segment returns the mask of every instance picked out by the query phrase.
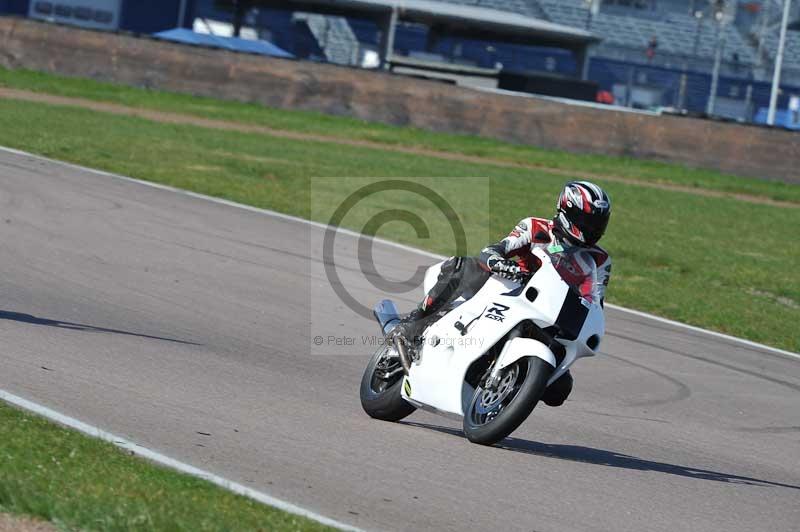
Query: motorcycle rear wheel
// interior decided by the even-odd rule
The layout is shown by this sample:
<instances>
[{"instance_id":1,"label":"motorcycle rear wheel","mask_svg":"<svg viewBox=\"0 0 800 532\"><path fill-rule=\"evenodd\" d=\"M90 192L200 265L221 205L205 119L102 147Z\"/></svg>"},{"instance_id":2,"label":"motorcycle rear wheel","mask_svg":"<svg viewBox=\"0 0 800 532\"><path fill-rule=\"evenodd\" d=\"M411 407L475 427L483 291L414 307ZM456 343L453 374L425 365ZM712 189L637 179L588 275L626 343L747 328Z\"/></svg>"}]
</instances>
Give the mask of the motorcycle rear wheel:
<instances>
[{"instance_id":1,"label":"motorcycle rear wheel","mask_svg":"<svg viewBox=\"0 0 800 532\"><path fill-rule=\"evenodd\" d=\"M492 445L504 439L520 426L531 413L544 393L549 378L554 368L545 361L536 357L525 357L504 369L500 376L500 383L495 390L483 389L484 382L475 391L463 419L463 429L467 438L474 443L485 445Z\"/></svg>"},{"instance_id":2,"label":"motorcycle rear wheel","mask_svg":"<svg viewBox=\"0 0 800 532\"><path fill-rule=\"evenodd\" d=\"M404 373L401 371L397 371L400 367L399 357L391 357L392 347L385 345L378 349L371 359L363 375L360 388L361 406L370 417L392 422L401 420L415 411L415 407L402 398L401 391ZM392 377L386 378L382 377L393 372Z\"/></svg>"}]
</instances>

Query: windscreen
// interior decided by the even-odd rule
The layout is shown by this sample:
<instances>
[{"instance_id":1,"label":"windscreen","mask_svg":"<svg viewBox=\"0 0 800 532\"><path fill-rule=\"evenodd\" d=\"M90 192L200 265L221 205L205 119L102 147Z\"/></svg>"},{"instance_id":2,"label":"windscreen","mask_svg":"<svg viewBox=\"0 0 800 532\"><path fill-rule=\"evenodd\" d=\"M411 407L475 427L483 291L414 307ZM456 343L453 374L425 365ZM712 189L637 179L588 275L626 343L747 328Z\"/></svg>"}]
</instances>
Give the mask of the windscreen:
<instances>
[{"instance_id":1,"label":"windscreen","mask_svg":"<svg viewBox=\"0 0 800 532\"><path fill-rule=\"evenodd\" d=\"M575 246L566 249L560 246L550 246L547 251L554 267L566 284L582 297L593 303L599 303L596 262L588 250Z\"/></svg>"}]
</instances>

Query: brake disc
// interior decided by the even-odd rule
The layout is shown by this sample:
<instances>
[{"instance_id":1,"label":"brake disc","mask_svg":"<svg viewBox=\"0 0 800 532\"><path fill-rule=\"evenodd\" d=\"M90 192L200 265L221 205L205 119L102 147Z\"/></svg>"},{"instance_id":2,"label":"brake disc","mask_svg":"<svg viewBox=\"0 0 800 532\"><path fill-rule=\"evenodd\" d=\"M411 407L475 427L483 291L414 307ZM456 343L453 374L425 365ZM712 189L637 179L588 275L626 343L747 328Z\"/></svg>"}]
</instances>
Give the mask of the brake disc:
<instances>
[{"instance_id":1,"label":"brake disc","mask_svg":"<svg viewBox=\"0 0 800 532\"><path fill-rule=\"evenodd\" d=\"M519 376L518 364L515 364L507 369L501 378L497 386L492 389L486 389L482 391L480 399L475 407L478 414L487 414L497 409L501 406L503 402L513 391Z\"/></svg>"}]
</instances>

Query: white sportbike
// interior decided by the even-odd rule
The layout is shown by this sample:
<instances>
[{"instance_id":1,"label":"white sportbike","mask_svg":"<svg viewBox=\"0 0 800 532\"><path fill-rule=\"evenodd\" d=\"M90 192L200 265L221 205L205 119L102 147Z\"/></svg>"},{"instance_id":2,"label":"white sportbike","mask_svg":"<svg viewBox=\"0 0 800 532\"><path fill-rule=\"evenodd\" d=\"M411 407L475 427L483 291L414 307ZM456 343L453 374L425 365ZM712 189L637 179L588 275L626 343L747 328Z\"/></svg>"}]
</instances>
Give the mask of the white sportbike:
<instances>
[{"instance_id":1,"label":"white sportbike","mask_svg":"<svg viewBox=\"0 0 800 532\"><path fill-rule=\"evenodd\" d=\"M462 298L440 312L422 334L422 342L409 347L404 339L390 335L372 357L363 375L360 391L362 407L372 418L398 422L418 408L463 419L463 429L470 442L489 445L500 441L519 427L531 413L548 387L567 371L578 358L594 356L605 331L604 312L596 297L581 295L579 286L596 286L597 272L593 261L577 256L583 250L566 251L558 246L533 251L542 264L526 281L516 282L492 275L474 296L466 300ZM393 301L383 300L373 310L385 336L398 323L398 313ZM424 287L426 294L436 282L442 263L430 267L425 276Z\"/></svg>"}]
</instances>

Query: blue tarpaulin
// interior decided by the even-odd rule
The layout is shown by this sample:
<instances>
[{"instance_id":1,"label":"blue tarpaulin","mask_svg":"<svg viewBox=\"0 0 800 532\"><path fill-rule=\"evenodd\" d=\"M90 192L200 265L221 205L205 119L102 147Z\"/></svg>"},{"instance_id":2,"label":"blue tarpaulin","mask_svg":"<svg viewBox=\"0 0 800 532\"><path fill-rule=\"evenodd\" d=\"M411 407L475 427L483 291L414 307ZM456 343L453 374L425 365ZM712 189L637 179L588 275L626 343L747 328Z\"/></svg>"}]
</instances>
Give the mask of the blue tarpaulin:
<instances>
[{"instance_id":1,"label":"blue tarpaulin","mask_svg":"<svg viewBox=\"0 0 800 532\"><path fill-rule=\"evenodd\" d=\"M249 40L233 37L222 37L213 35L197 33L189 29L181 28L177 28L156 33L154 37L175 42L226 49L233 51L243 52L276 57L289 58L295 57L293 55L267 41L259 40Z\"/></svg>"},{"instance_id":2,"label":"blue tarpaulin","mask_svg":"<svg viewBox=\"0 0 800 532\"><path fill-rule=\"evenodd\" d=\"M800 120L798 120L799 116L795 113L789 110L776 110L775 121L775 125L784 127L788 129L796 130L800 131ZM754 119L754 123L767 124L768 108L760 108Z\"/></svg>"}]
</instances>

